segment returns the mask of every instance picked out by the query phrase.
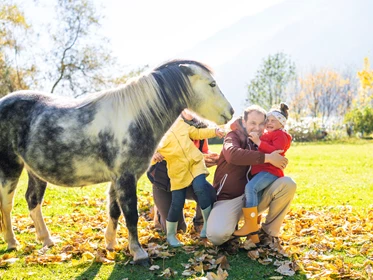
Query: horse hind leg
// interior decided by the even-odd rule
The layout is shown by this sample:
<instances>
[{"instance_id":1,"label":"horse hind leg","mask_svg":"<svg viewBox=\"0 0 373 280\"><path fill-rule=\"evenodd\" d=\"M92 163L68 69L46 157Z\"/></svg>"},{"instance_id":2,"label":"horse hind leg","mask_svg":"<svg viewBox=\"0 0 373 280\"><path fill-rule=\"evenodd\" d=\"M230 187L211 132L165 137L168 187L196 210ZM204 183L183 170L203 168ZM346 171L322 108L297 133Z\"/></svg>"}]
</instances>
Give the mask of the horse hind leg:
<instances>
[{"instance_id":1,"label":"horse hind leg","mask_svg":"<svg viewBox=\"0 0 373 280\"><path fill-rule=\"evenodd\" d=\"M121 211L117 202L116 198L116 194L113 183L111 183L109 193L109 201L108 205L109 213L109 221L106 229L105 234L106 249L112 251L117 244L116 234L117 230L118 221L121 213Z\"/></svg>"},{"instance_id":2,"label":"horse hind leg","mask_svg":"<svg viewBox=\"0 0 373 280\"><path fill-rule=\"evenodd\" d=\"M22 165L17 168L12 169L12 176L7 176L4 174L9 174L9 172L5 173L4 170L0 169L0 232L3 232L4 239L8 246L8 250L16 249L19 244L15 236L12 225L11 218L11 212L13 207L15 191L18 183L19 177L22 171Z\"/></svg>"},{"instance_id":3,"label":"horse hind leg","mask_svg":"<svg viewBox=\"0 0 373 280\"><path fill-rule=\"evenodd\" d=\"M53 246L54 244L46 225L42 214L41 207L47 184L46 182L42 180L37 177L32 173L28 171L29 180L27 189L26 194L26 199L30 213L30 215L33 221L35 226L36 234L37 239L43 243L43 246Z\"/></svg>"}]
</instances>

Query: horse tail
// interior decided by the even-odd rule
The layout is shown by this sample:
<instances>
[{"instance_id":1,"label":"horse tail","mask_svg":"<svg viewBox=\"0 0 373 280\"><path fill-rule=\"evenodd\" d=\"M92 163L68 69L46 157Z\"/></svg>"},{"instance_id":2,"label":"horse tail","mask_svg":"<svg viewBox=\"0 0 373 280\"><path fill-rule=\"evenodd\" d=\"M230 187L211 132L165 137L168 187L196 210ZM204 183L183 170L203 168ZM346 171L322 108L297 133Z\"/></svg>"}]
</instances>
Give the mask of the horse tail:
<instances>
[{"instance_id":1,"label":"horse tail","mask_svg":"<svg viewBox=\"0 0 373 280\"><path fill-rule=\"evenodd\" d=\"M2 198L2 190L3 190L5 189L0 186L1 187L0 192L0 233L2 233L3 232L5 228L5 224L3 211Z\"/></svg>"}]
</instances>

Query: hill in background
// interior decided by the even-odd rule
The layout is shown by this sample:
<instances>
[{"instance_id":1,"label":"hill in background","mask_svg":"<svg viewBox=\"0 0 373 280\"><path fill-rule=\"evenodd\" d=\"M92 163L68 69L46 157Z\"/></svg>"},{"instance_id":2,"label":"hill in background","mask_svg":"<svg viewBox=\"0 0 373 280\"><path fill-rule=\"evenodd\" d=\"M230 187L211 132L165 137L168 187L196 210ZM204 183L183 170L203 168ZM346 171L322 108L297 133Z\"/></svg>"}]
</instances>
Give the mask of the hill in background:
<instances>
[{"instance_id":1,"label":"hill in background","mask_svg":"<svg viewBox=\"0 0 373 280\"><path fill-rule=\"evenodd\" d=\"M287 0L253 16L244 17L234 24L223 30L180 55L182 57L191 57L207 63L215 69L217 80L224 93L231 102L238 115L243 111L246 94L246 86L254 76L263 59L269 55L280 51L290 55L292 59L296 64L297 70L303 72L312 68L325 67L345 68L350 67L355 71L362 68L364 56L373 56L373 36L371 36L373 29L373 1L367 0L314 0L310 1L304 0Z\"/></svg>"}]
</instances>

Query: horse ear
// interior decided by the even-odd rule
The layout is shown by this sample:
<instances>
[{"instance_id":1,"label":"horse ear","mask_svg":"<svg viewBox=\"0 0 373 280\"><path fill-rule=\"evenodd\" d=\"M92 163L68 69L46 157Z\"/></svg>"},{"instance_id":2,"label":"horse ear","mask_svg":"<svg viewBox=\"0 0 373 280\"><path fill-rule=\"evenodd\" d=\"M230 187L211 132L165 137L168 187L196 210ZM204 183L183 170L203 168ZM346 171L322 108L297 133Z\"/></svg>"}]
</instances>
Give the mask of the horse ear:
<instances>
[{"instance_id":1,"label":"horse ear","mask_svg":"<svg viewBox=\"0 0 373 280\"><path fill-rule=\"evenodd\" d=\"M179 66L183 73L188 76L192 76L196 74L195 72L194 65L188 64L179 64Z\"/></svg>"}]
</instances>

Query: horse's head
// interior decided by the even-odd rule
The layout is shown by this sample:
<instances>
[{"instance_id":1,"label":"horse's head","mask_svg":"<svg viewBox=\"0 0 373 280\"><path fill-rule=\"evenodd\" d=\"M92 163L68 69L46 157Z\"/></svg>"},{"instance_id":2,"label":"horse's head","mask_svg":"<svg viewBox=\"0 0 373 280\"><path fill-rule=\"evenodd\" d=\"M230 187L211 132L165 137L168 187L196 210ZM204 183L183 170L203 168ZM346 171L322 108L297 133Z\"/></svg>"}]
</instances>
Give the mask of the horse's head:
<instances>
[{"instance_id":1,"label":"horse's head","mask_svg":"<svg viewBox=\"0 0 373 280\"><path fill-rule=\"evenodd\" d=\"M180 64L179 66L188 77L192 88L195 94L189 99L188 107L202 117L212 121L219 125L227 123L233 116L234 110L222 93L211 73L198 65L194 64Z\"/></svg>"}]
</instances>

